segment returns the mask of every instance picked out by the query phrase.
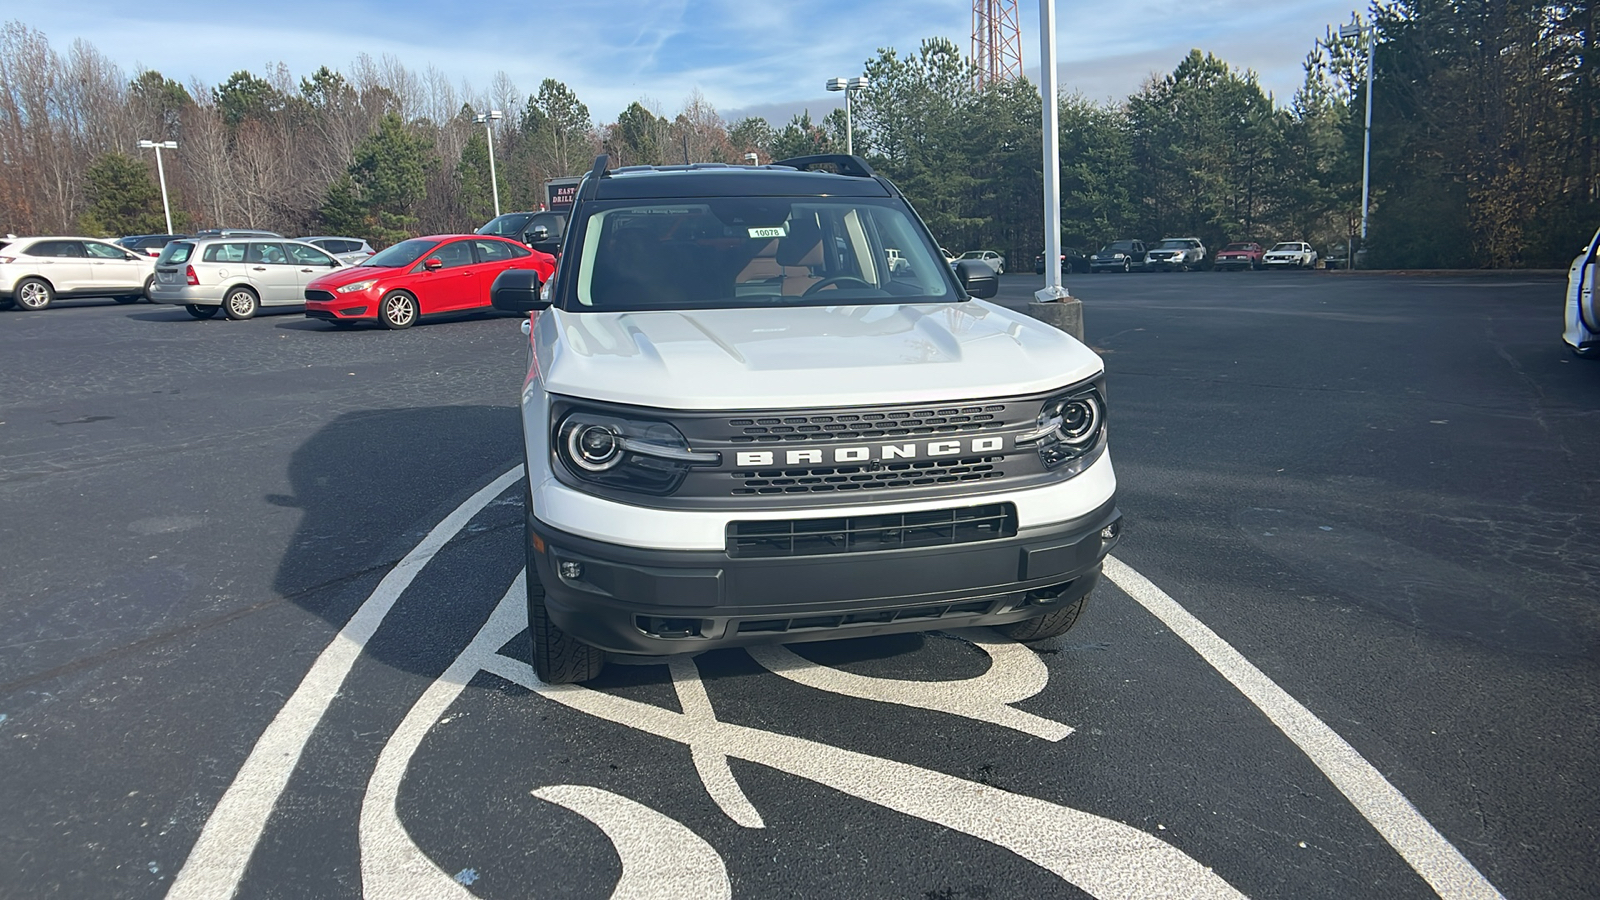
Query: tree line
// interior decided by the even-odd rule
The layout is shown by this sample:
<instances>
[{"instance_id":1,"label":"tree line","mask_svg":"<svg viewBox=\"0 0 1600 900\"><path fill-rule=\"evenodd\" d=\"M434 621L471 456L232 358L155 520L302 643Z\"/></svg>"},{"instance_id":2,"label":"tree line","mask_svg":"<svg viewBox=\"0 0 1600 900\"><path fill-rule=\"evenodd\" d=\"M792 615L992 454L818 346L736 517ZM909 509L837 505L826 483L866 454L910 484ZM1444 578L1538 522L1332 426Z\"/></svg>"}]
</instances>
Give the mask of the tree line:
<instances>
[{"instance_id":1,"label":"tree line","mask_svg":"<svg viewBox=\"0 0 1600 900\"><path fill-rule=\"evenodd\" d=\"M1369 265L1425 267L1562 266L1600 220L1600 100L1592 3L1548 4L1517 0L1390 0L1375 3L1353 38L1331 28L1310 43L1303 84L1285 104L1264 91L1255 75L1197 49L1120 102L1059 97L1064 241L1088 249L1121 237L1199 236L1213 248L1231 240L1311 240L1324 250L1358 241L1368 52L1374 61ZM241 70L220 85L184 84L148 69L130 77L84 40L59 53L38 30L10 21L0 42L0 231L107 235L165 230L152 153L137 149L140 139L180 142L163 157L176 230L229 226L354 235L383 244L416 234L472 230L493 215L487 144L492 138L503 210L538 208L548 178L583 173L601 151L616 165L761 161L843 150L845 122L840 109L818 120L803 112L779 128L756 116L728 122L697 92L670 116L648 98L633 102L610 123L597 123L575 92L553 77L526 94L501 72L484 91L454 83L440 70L412 71L393 58L360 56L342 71L324 67L297 81L283 65L261 74ZM977 87L972 62L948 39L931 38L909 53L884 48L863 64L871 85L854 98L855 149L904 190L945 247L999 249L1019 268L1042 248L1040 94L1026 80ZM493 108L506 114L488 133L473 117Z\"/></svg>"}]
</instances>

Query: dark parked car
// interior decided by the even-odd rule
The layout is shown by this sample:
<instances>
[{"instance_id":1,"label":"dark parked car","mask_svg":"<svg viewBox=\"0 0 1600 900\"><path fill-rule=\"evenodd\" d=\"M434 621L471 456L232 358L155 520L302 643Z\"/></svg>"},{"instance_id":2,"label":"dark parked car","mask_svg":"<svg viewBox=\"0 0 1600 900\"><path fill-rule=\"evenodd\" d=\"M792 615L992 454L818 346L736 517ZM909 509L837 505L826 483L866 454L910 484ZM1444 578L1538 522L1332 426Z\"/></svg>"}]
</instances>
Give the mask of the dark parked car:
<instances>
[{"instance_id":1,"label":"dark parked car","mask_svg":"<svg viewBox=\"0 0 1600 900\"><path fill-rule=\"evenodd\" d=\"M515 212L502 214L478 229L476 233L503 237L521 242L534 249L558 257L567 221L567 213L558 211L541 211L537 212Z\"/></svg>"},{"instance_id":2,"label":"dark parked car","mask_svg":"<svg viewBox=\"0 0 1600 900\"><path fill-rule=\"evenodd\" d=\"M1257 242L1237 242L1227 244L1224 249L1218 252L1213 262L1213 266L1216 270L1239 269L1261 269L1261 261L1266 249Z\"/></svg>"},{"instance_id":3,"label":"dark parked car","mask_svg":"<svg viewBox=\"0 0 1600 900\"><path fill-rule=\"evenodd\" d=\"M131 235L117 239L114 243L131 251L152 257L159 257L162 250L170 242L188 237L188 235L176 234L151 234L147 235Z\"/></svg>"},{"instance_id":4,"label":"dark parked car","mask_svg":"<svg viewBox=\"0 0 1600 900\"><path fill-rule=\"evenodd\" d=\"M1079 273L1088 273L1090 269L1089 261L1079 249L1067 247L1062 247L1060 260L1062 274ZM1036 258L1034 271L1041 276L1044 272L1044 254L1040 253Z\"/></svg>"},{"instance_id":5,"label":"dark parked car","mask_svg":"<svg viewBox=\"0 0 1600 900\"><path fill-rule=\"evenodd\" d=\"M1115 241L1103 247L1100 251L1089 258L1090 271L1094 273L1105 271L1116 271L1129 272L1136 268L1145 269L1147 249L1143 241L1127 239Z\"/></svg>"}]
</instances>

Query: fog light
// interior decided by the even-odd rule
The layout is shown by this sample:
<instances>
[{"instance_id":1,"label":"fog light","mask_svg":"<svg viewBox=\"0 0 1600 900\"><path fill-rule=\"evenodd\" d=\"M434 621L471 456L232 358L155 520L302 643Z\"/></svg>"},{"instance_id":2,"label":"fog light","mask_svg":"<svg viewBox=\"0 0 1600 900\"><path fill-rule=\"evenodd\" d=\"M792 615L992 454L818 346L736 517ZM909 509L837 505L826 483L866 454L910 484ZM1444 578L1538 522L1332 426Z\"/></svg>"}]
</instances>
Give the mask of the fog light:
<instances>
[{"instance_id":1,"label":"fog light","mask_svg":"<svg viewBox=\"0 0 1600 900\"><path fill-rule=\"evenodd\" d=\"M582 563L569 561L561 561L558 566L558 570L561 577L566 580L574 581L581 580L584 574L584 568Z\"/></svg>"},{"instance_id":2,"label":"fog light","mask_svg":"<svg viewBox=\"0 0 1600 900\"><path fill-rule=\"evenodd\" d=\"M1107 525L1100 532L1101 541L1111 541L1116 539L1120 533L1120 520Z\"/></svg>"}]
</instances>

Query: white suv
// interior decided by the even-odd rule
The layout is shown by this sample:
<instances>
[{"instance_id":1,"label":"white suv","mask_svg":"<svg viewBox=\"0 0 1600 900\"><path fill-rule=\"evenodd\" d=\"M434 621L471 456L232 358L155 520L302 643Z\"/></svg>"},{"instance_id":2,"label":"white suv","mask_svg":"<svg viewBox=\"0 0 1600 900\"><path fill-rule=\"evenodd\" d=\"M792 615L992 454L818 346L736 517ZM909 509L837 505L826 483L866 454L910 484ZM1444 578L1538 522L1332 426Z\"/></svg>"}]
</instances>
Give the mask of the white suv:
<instances>
[{"instance_id":1,"label":"white suv","mask_svg":"<svg viewBox=\"0 0 1600 900\"><path fill-rule=\"evenodd\" d=\"M304 242L272 238L226 237L174 241L166 246L155 264L155 279L148 292L152 302L182 305L196 319L211 319L221 310L232 320L250 319L264 307L304 308L306 286L317 277L344 264L323 250Z\"/></svg>"},{"instance_id":2,"label":"white suv","mask_svg":"<svg viewBox=\"0 0 1600 900\"><path fill-rule=\"evenodd\" d=\"M1150 270L1169 270L1188 271L1200 268L1205 260L1207 250L1199 238L1194 237L1164 238L1157 247L1149 249L1145 258L1146 268Z\"/></svg>"},{"instance_id":3,"label":"white suv","mask_svg":"<svg viewBox=\"0 0 1600 900\"><path fill-rule=\"evenodd\" d=\"M44 310L59 297L111 297L120 303L134 303L145 297L156 260L106 241L79 237L35 237L8 239L0 246L0 310L17 306L27 310Z\"/></svg>"},{"instance_id":4,"label":"white suv","mask_svg":"<svg viewBox=\"0 0 1600 900\"><path fill-rule=\"evenodd\" d=\"M531 312L529 365L521 397L527 476L527 596L536 673L546 683L584 681L598 675L608 654L668 655L718 647L988 625L1026 642L1058 635L1074 625L1120 530L1115 477L1107 450L1104 363L1084 345L1047 324L980 299L998 291L998 276L987 261L962 260L952 269L901 193L855 156L806 157L761 167L710 165L608 169L603 155L578 190L558 272L543 296L535 273L511 269L497 277L490 296L501 310Z\"/></svg>"}]
</instances>

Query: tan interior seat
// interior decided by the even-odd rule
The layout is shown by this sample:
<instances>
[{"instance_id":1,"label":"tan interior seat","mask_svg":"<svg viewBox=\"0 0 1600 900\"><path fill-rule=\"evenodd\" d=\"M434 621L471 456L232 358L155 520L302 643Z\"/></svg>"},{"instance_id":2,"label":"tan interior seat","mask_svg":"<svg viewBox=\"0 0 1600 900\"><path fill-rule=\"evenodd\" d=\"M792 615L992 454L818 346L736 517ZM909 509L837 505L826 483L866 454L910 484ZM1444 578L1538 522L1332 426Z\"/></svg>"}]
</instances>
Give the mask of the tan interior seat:
<instances>
[{"instance_id":1,"label":"tan interior seat","mask_svg":"<svg viewBox=\"0 0 1600 900\"><path fill-rule=\"evenodd\" d=\"M791 222L789 234L778 241L776 261L782 269L783 280L782 294L786 296L803 295L807 289L822 279L815 271L823 265L824 260L821 229L813 219L798 219Z\"/></svg>"}]
</instances>

